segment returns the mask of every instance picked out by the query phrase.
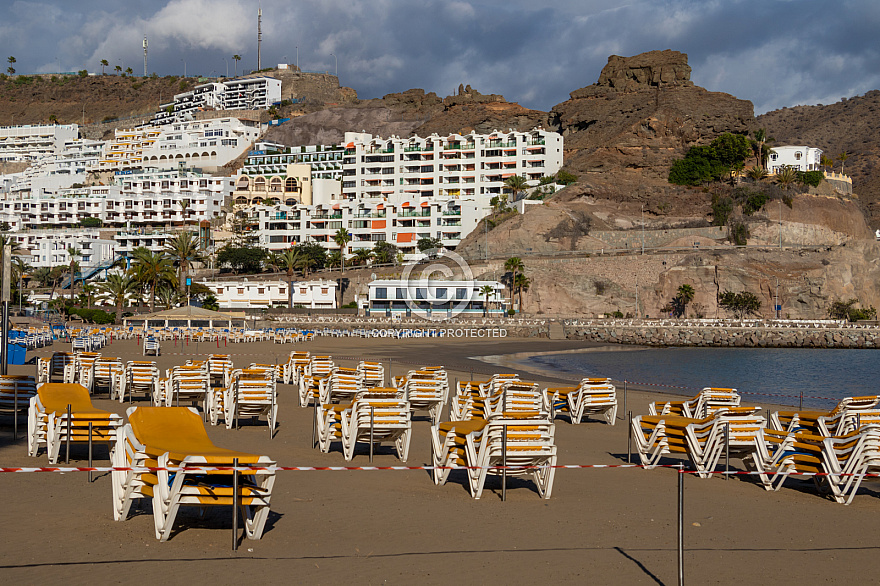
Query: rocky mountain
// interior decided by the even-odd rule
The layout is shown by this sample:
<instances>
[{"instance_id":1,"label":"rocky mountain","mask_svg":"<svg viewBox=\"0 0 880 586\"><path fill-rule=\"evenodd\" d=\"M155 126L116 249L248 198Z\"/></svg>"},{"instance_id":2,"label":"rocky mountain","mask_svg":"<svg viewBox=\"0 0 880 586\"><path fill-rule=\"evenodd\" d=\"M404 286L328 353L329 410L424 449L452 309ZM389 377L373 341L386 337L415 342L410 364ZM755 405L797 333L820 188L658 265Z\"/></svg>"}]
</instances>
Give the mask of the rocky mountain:
<instances>
[{"instance_id":1,"label":"rocky mountain","mask_svg":"<svg viewBox=\"0 0 880 586\"><path fill-rule=\"evenodd\" d=\"M860 96L843 99L839 102L829 105L800 106L772 111L757 117L756 127L764 127L776 141L770 145L803 145L821 148L835 163L835 170L843 170L853 178L853 189L865 205L871 226L875 228L880 227L880 138L880 91L874 90ZM843 164L836 158L845 151L849 156Z\"/></svg>"}]
</instances>

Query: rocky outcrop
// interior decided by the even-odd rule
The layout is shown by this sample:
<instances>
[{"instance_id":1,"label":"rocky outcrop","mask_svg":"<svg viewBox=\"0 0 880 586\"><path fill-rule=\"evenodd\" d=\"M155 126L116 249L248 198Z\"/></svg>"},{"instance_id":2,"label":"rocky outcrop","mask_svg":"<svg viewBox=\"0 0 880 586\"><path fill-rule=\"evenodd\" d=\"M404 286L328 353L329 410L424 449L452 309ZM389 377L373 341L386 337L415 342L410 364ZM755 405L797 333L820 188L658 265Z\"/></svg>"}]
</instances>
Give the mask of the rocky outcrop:
<instances>
[{"instance_id":1,"label":"rocky outcrop","mask_svg":"<svg viewBox=\"0 0 880 586\"><path fill-rule=\"evenodd\" d=\"M595 86L614 88L621 91L635 91L643 87L650 87L689 86L694 84L690 81L691 68L688 64L687 55L678 51L667 50L647 52L633 57L610 56L607 64L603 69ZM573 92L572 97L574 98L578 92Z\"/></svg>"}]
</instances>

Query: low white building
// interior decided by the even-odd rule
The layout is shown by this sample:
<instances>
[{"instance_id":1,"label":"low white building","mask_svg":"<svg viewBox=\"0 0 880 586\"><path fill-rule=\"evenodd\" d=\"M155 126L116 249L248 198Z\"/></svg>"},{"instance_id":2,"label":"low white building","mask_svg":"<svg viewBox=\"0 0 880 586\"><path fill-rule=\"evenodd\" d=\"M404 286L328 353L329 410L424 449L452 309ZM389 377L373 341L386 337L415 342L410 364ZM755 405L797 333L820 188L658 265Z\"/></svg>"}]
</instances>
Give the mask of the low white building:
<instances>
[{"instance_id":1,"label":"low white building","mask_svg":"<svg viewBox=\"0 0 880 586\"><path fill-rule=\"evenodd\" d=\"M293 281L292 293L288 281L252 281L245 278L237 281L206 281L199 283L213 290L221 309L288 307L292 297L293 307L316 309L337 309L337 283L333 281L314 280L310 281Z\"/></svg>"},{"instance_id":2,"label":"low white building","mask_svg":"<svg viewBox=\"0 0 880 586\"><path fill-rule=\"evenodd\" d=\"M478 317L487 312L491 315L502 315L505 310L505 286L497 281L455 280L374 280L368 284L369 290L368 297L359 301L361 309L377 314L417 316L443 319L461 315L465 317ZM484 286L489 286L493 290L488 295L488 309L486 308L487 296L481 291Z\"/></svg>"},{"instance_id":3,"label":"low white building","mask_svg":"<svg viewBox=\"0 0 880 586\"><path fill-rule=\"evenodd\" d=\"M804 146L773 146L770 154L768 158L768 170L771 174L775 174L785 167L792 167L800 171L817 171L822 170L821 161L823 151L817 148Z\"/></svg>"},{"instance_id":4,"label":"low white building","mask_svg":"<svg viewBox=\"0 0 880 586\"><path fill-rule=\"evenodd\" d=\"M173 102L160 105L160 110L154 117L150 124L158 125L185 120L198 110L264 110L281 101L281 80L263 75L258 74L249 76L198 85L192 90L174 95Z\"/></svg>"}]
</instances>

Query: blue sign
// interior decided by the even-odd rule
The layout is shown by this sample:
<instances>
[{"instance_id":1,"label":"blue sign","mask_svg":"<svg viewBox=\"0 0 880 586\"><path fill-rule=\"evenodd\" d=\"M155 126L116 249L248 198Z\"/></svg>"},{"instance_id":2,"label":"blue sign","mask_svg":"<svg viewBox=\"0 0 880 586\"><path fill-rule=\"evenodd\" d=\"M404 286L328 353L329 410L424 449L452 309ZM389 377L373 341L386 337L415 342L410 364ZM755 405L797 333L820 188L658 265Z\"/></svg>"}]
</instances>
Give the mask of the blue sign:
<instances>
[{"instance_id":1,"label":"blue sign","mask_svg":"<svg viewBox=\"0 0 880 586\"><path fill-rule=\"evenodd\" d=\"M263 150L256 150L255 151L251 151L250 150L249 155L265 155L267 151Z\"/></svg>"},{"instance_id":2,"label":"blue sign","mask_svg":"<svg viewBox=\"0 0 880 586\"><path fill-rule=\"evenodd\" d=\"M776 305L775 308L776 311L781 311L782 307L781 305Z\"/></svg>"},{"instance_id":3,"label":"blue sign","mask_svg":"<svg viewBox=\"0 0 880 586\"><path fill-rule=\"evenodd\" d=\"M192 284L192 279L191 277L187 277L186 280L186 286L191 286Z\"/></svg>"}]
</instances>

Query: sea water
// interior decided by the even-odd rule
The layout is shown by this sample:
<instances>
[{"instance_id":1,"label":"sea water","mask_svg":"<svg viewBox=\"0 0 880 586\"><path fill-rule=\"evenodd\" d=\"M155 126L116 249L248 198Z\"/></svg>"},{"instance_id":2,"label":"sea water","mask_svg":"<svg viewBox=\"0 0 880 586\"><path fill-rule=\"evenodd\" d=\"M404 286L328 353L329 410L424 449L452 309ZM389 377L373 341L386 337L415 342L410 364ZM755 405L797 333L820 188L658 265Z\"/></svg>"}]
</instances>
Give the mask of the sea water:
<instances>
[{"instance_id":1,"label":"sea water","mask_svg":"<svg viewBox=\"0 0 880 586\"><path fill-rule=\"evenodd\" d=\"M802 393L804 406L828 408L844 397L880 394L880 353L876 350L832 349L714 348L652 348L648 349L622 349L618 351L594 351L534 356L526 361L543 370L562 371L574 377L605 377L651 387L658 390L686 394L695 393L706 386L736 388L749 404L769 403L798 405Z\"/></svg>"}]
</instances>

